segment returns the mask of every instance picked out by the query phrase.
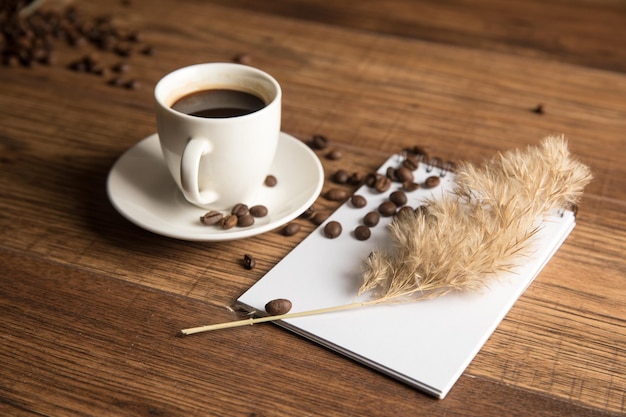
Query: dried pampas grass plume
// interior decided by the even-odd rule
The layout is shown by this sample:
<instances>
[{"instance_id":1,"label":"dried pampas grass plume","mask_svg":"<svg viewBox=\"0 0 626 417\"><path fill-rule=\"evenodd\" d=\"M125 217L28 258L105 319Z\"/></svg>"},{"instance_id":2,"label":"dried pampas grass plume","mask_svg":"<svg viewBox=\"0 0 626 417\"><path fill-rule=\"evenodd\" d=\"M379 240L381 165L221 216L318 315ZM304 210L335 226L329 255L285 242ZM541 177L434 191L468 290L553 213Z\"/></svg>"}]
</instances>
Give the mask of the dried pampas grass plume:
<instances>
[{"instance_id":1,"label":"dried pampas grass plume","mask_svg":"<svg viewBox=\"0 0 626 417\"><path fill-rule=\"evenodd\" d=\"M373 291L373 298L368 301L310 311L254 318L181 330L182 335L277 320L308 316L385 303L414 301L443 295L452 291L480 290L499 272L511 270L519 256L528 252L531 239L537 232L544 217L558 210L569 208L577 203L585 187L592 178L589 168L572 158L563 137L547 137L540 145L501 153L478 168L468 163L460 165L456 172L453 191L435 199L429 199L420 214L400 214L389 226L393 241L392 248L371 253L364 264L363 283L358 294Z\"/></svg>"},{"instance_id":2,"label":"dried pampas grass plume","mask_svg":"<svg viewBox=\"0 0 626 417\"><path fill-rule=\"evenodd\" d=\"M589 168L573 158L563 137L547 137L540 145L521 150L514 150L499 154L479 167L463 163L457 171L453 192L442 197L427 201L422 215L398 216L390 225L394 246L388 250L373 252L365 263L363 284L358 293L374 291L379 302L395 300L432 298L453 291L482 289L498 272L510 270L515 264L515 259L529 251L529 241L538 230L541 220L550 213L576 205L585 187L592 178Z\"/></svg>"}]
</instances>

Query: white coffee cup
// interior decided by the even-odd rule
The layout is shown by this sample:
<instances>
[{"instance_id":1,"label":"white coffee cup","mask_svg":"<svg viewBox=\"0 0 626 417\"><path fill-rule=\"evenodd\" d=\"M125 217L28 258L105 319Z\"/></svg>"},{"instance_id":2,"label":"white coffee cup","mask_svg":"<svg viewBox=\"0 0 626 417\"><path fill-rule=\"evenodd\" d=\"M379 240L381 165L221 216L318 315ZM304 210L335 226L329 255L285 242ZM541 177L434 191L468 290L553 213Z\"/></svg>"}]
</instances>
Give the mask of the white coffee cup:
<instances>
[{"instance_id":1,"label":"white coffee cup","mask_svg":"<svg viewBox=\"0 0 626 417\"><path fill-rule=\"evenodd\" d=\"M230 63L205 63L186 67L173 71L161 79L155 87L156 110L158 135L164 159L172 176L186 199L193 204L206 209L226 210L238 203L255 204L255 198L271 168L280 135L281 111L281 89L277 81L267 73L249 66ZM186 102L198 106L228 107L227 103L202 104L203 94L212 97L215 93L201 93L209 90L230 90L251 94L264 103L261 108L248 114L213 117L204 117L190 114L171 108L177 103Z\"/></svg>"}]
</instances>

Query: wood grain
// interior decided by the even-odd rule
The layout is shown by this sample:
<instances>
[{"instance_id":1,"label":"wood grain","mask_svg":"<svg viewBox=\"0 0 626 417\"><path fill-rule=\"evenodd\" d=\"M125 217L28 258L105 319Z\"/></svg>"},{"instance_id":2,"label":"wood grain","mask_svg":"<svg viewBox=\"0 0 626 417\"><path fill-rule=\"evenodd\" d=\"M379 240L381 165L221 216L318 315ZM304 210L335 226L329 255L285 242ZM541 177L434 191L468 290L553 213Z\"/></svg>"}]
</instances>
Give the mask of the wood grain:
<instances>
[{"instance_id":1,"label":"wood grain","mask_svg":"<svg viewBox=\"0 0 626 417\"><path fill-rule=\"evenodd\" d=\"M112 15L119 24L137 29L156 50L155 56L132 55L130 76L142 82L139 90L109 87L105 79L66 70L68 62L91 51L58 45L59 62L52 67L0 68L0 281L1 325L0 415L372 415L546 415L609 416L626 412L626 164L626 79L621 42L624 15L621 2L444 2L358 2L348 10L343 4L307 0L303 2L193 1L158 1L121 3L79 2L85 16ZM547 134L566 134L573 152L592 168L595 177L581 202L576 229L486 344L445 400L440 402L272 326L259 326L182 339L174 336L180 328L232 319L226 307L298 244L315 226L301 219L302 232L289 238L275 231L241 241L214 243L185 242L161 237L134 226L117 214L106 198L106 177L114 161L129 147L155 131L151 89L159 78L179 66L208 61L227 61L246 53L252 64L273 74L284 88L283 130L306 141L314 133L324 133L346 156L333 162L318 150L328 180L338 168L366 173L376 169L392 152L418 144L444 159L480 161L501 150L533 144ZM256 255L257 268L247 271L239 264L244 252ZM338 205L320 198L317 209L332 212ZM111 66L121 58L101 52L101 58ZM544 114L531 111L541 103Z\"/></svg>"}]
</instances>

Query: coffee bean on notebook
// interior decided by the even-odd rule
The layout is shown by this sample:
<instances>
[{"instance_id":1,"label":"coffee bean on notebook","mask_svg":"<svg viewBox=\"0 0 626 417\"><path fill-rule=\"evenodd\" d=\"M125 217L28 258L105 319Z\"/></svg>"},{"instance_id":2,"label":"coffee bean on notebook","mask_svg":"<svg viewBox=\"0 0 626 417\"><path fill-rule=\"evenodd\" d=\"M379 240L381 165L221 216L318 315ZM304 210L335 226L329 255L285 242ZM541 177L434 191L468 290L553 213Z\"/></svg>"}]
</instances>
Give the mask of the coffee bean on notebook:
<instances>
[{"instance_id":1,"label":"coffee bean on notebook","mask_svg":"<svg viewBox=\"0 0 626 417\"><path fill-rule=\"evenodd\" d=\"M375 211L371 211L364 216L363 220L363 224L369 227L374 227L378 224L380 219L380 215L376 212Z\"/></svg>"},{"instance_id":2,"label":"coffee bean on notebook","mask_svg":"<svg viewBox=\"0 0 626 417\"><path fill-rule=\"evenodd\" d=\"M403 166L400 167L395 170L396 175L397 179L400 182L409 181L413 181L414 180L414 176L412 170L407 168Z\"/></svg>"},{"instance_id":3,"label":"coffee bean on notebook","mask_svg":"<svg viewBox=\"0 0 626 417\"><path fill-rule=\"evenodd\" d=\"M214 225L220 222L220 221L223 217L223 214L217 211L212 210L200 217L200 220L203 224L208 225Z\"/></svg>"},{"instance_id":4,"label":"coffee bean on notebook","mask_svg":"<svg viewBox=\"0 0 626 417\"><path fill-rule=\"evenodd\" d=\"M402 166L412 171L416 171L419 166L419 163L415 157L408 157L402 162Z\"/></svg>"},{"instance_id":5,"label":"coffee bean on notebook","mask_svg":"<svg viewBox=\"0 0 626 417\"><path fill-rule=\"evenodd\" d=\"M408 200L405 192L401 191L402 190L399 190L392 192L389 197L390 201L391 201L399 207L404 205L406 204Z\"/></svg>"},{"instance_id":6,"label":"coffee bean on notebook","mask_svg":"<svg viewBox=\"0 0 626 417\"><path fill-rule=\"evenodd\" d=\"M273 316L278 315L286 314L291 310L292 306L292 302L287 299L274 299L269 302L265 305L265 309L268 314Z\"/></svg>"},{"instance_id":7,"label":"coffee bean on notebook","mask_svg":"<svg viewBox=\"0 0 626 417\"><path fill-rule=\"evenodd\" d=\"M257 218L266 216L268 214L268 210L266 206L262 205L255 205L250 208L249 211L252 216L257 217Z\"/></svg>"},{"instance_id":8,"label":"coffee bean on notebook","mask_svg":"<svg viewBox=\"0 0 626 417\"><path fill-rule=\"evenodd\" d=\"M402 189L407 192L411 192L416 190L420 187L418 183L411 181L404 181L402 185Z\"/></svg>"},{"instance_id":9,"label":"coffee bean on notebook","mask_svg":"<svg viewBox=\"0 0 626 417\"><path fill-rule=\"evenodd\" d=\"M395 214L396 217L407 215L415 215L415 212L413 208L409 206L405 205L406 206L401 207Z\"/></svg>"},{"instance_id":10,"label":"coffee bean on notebook","mask_svg":"<svg viewBox=\"0 0 626 417\"><path fill-rule=\"evenodd\" d=\"M371 235L371 231L370 228L364 225L360 225L356 227L354 231L354 235L357 240L363 241L369 239Z\"/></svg>"},{"instance_id":11,"label":"coffee bean on notebook","mask_svg":"<svg viewBox=\"0 0 626 417\"><path fill-rule=\"evenodd\" d=\"M329 221L324 228L324 235L328 238L332 239L336 238L341 235L342 231L342 227L340 223L336 221Z\"/></svg>"},{"instance_id":12,"label":"coffee bean on notebook","mask_svg":"<svg viewBox=\"0 0 626 417\"><path fill-rule=\"evenodd\" d=\"M378 210L381 215L387 217L391 216L396 213L397 208L396 204L391 201L385 201L379 205Z\"/></svg>"},{"instance_id":13,"label":"coffee bean on notebook","mask_svg":"<svg viewBox=\"0 0 626 417\"><path fill-rule=\"evenodd\" d=\"M357 208L361 208L366 206L367 205L367 201L365 197L361 195L357 194L353 194L351 198L351 203L353 207Z\"/></svg>"},{"instance_id":14,"label":"coffee bean on notebook","mask_svg":"<svg viewBox=\"0 0 626 417\"><path fill-rule=\"evenodd\" d=\"M391 179L385 176L378 176L375 181L374 184L374 189L379 192L384 192L388 191L391 186Z\"/></svg>"},{"instance_id":15,"label":"coffee bean on notebook","mask_svg":"<svg viewBox=\"0 0 626 417\"><path fill-rule=\"evenodd\" d=\"M440 178L437 176L431 176L427 178L426 179L424 183L424 188L428 189L433 188L439 185L440 181Z\"/></svg>"}]
</instances>

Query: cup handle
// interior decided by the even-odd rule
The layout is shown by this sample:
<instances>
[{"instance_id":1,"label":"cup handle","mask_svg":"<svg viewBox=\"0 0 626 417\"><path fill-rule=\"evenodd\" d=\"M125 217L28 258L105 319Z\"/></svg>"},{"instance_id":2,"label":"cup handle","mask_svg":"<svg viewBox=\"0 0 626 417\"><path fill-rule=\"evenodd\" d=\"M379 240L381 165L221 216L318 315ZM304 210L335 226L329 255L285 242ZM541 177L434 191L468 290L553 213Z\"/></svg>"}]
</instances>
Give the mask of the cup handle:
<instances>
[{"instance_id":1,"label":"cup handle","mask_svg":"<svg viewBox=\"0 0 626 417\"><path fill-rule=\"evenodd\" d=\"M209 190L200 191L198 181L200 162L202 156L211 152L213 147L208 139L200 137L195 137L190 139L185 148L182 155L180 167L180 175L182 190L186 199L191 202L198 205L205 205L210 204L217 200L218 196L216 192Z\"/></svg>"}]
</instances>

